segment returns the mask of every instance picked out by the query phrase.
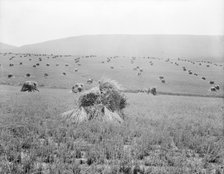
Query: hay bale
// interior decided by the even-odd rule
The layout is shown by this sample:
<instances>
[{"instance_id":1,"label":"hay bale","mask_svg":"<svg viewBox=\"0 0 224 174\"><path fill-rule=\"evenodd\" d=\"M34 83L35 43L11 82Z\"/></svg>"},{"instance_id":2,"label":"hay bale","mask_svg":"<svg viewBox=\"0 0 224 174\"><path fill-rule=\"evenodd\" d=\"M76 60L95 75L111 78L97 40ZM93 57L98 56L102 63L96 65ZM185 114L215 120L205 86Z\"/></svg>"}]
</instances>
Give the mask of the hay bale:
<instances>
[{"instance_id":1,"label":"hay bale","mask_svg":"<svg viewBox=\"0 0 224 174\"><path fill-rule=\"evenodd\" d=\"M24 91L33 92L38 91L39 93L38 87L37 89L38 83L35 81L25 81L23 84L22 89L21 87L21 92L26 92Z\"/></svg>"},{"instance_id":2,"label":"hay bale","mask_svg":"<svg viewBox=\"0 0 224 174\"><path fill-rule=\"evenodd\" d=\"M26 77L30 77L31 76L28 72L26 75Z\"/></svg>"},{"instance_id":3,"label":"hay bale","mask_svg":"<svg viewBox=\"0 0 224 174\"><path fill-rule=\"evenodd\" d=\"M117 81L108 79L101 79L99 82L99 87L100 91L104 90L105 89L113 89L118 91L123 89L122 88L121 86Z\"/></svg>"},{"instance_id":4,"label":"hay bale","mask_svg":"<svg viewBox=\"0 0 224 174\"><path fill-rule=\"evenodd\" d=\"M157 93L157 92L156 88L153 88L150 90L153 95L156 95Z\"/></svg>"},{"instance_id":5,"label":"hay bale","mask_svg":"<svg viewBox=\"0 0 224 174\"><path fill-rule=\"evenodd\" d=\"M81 107L85 107L92 106L96 104L99 104L100 102L100 91L98 89L94 88L89 91L84 93L79 97L78 102L78 106Z\"/></svg>"},{"instance_id":6,"label":"hay bale","mask_svg":"<svg viewBox=\"0 0 224 174\"><path fill-rule=\"evenodd\" d=\"M8 78L12 78L13 76L14 75L10 74L9 73Z\"/></svg>"},{"instance_id":7,"label":"hay bale","mask_svg":"<svg viewBox=\"0 0 224 174\"><path fill-rule=\"evenodd\" d=\"M79 123L85 121L96 119L103 121L107 121L115 123L122 123L123 121L124 115L122 111L126 106L127 105L126 98L122 93L121 95L120 89L121 89L117 82L109 80L99 81L99 86L98 86L87 91L81 94L78 100L78 108L64 113L61 115L65 118L69 120L69 122L75 123Z\"/></svg>"},{"instance_id":8,"label":"hay bale","mask_svg":"<svg viewBox=\"0 0 224 174\"><path fill-rule=\"evenodd\" d=\"M82 108L74 109L68 111L63 113L62 116L65 119L71 123L80 123L84 121L88 120L88 118L87 114L84 109L83 106Z\"/></svg>"},{"instance_id":9,"label":"hay bale","mask_svg":"<svg viewBox=\"0 0 224 174\"><path fill-rule=\"evenodd\" d=\"M110 110L114 112L115 111L120 111L125 108L127 104L126 99L126 97L120 92L122 89L120 85L115 81L110 80L106 79L108 80L103 80L99 82L99 88L101 95L101 100L102 104L108 108Z\"/></svg>"},{"instance_id":10,"label":"hay bale","mask_svg":"<svg viewBox=\"0 0 224 174\"><path fill-rule=\"evenodd\" d=\"M120 123L124 122L123 121L123 120L120 115L116 112L112 112L105 107L104 108L104 116L106 117L103 117L104 120L109 121Z\"/></svg>"},{"instance_id":11,"label":"hay bale","mask_svg":"<svg viewBox=\"0 0 224 174\"><path fill-rule=\"evenodd\" d=\"M73 109L63 113L62 116L67 121L70 123L74 124L78 124L84 122L84 121L97 120L101 121L106 122L118 123L119 124L123 122L123 120L120 115L116 112L113 112L106 108L105 106L101 105L94 105L96 106L83 107L75 109Z\"/></svg>"},{"instance_id":12,"label":"hay bale","mask_svg":"<svg viewBox=\"0 0 224 174\"><path fill-rule=\"evenodd\" d=\"M74 93L78 93L83 91L84 89L84 84L80 83L76 83L72 88L72 92Z\"/></svg>"}]
</instances>

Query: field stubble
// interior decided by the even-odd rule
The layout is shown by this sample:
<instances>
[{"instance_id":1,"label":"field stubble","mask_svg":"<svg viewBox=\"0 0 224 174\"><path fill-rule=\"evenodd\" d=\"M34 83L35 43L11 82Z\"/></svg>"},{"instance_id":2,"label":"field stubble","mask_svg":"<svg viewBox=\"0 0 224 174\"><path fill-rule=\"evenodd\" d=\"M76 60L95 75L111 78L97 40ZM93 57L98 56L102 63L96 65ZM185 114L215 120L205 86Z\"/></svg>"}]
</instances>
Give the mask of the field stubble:
<instances>
[{"instance_id":1,"label":"field stubble","mask_svg":"<svg viewBox=\"0 0 224 174\"><path fill-rule=\"evenodd\" d=\"M122 125L117 125L95 121L78 125L73 125L66 123L61 119L60 114L65 111L74 107L76 101L78 96L71 96L68 90L58 89L41 89L41 93L18 93L18 87L11 87L1 86L1 90L6 92L1 93L0 108L0 173L114 173L169 173L202 173L223 172L224 158L224 141L222 133L222 123L223 103L222 99L217 99L194 97L166 96L154 96L142 94L127 94L128 107L125 111L126 119Z\"/></svg>"}]
</instances>

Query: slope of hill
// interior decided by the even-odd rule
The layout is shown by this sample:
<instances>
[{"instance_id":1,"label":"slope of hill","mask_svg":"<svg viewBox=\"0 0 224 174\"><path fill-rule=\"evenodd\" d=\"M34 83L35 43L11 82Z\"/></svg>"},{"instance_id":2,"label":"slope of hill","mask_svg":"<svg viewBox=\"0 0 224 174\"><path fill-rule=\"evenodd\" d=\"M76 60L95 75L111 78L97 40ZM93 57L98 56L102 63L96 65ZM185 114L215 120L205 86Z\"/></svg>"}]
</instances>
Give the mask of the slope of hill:
<instances>
[{"instance_id":1,"label":"slope of hill","mask_svg":"<svg viewBox=\"0 0 224 174\"><path fill-rule=\"evenodd\" d=\"M117 55L138 56L142 56L149 55L147 56L166 57L175 57L200 58L215 58L219 60L223 60L224 56L224 36L202 36L180 35L88 35L84 36L72 37L54 40L44 42L30 45L25 45L13 50L16 52L46 53L61 54L86 55L92 54L101 55Z\"/></svg>"},{"instance_id":2,"label":"slope of hill","mask_svg":"<svg viewBox=\"0 0 224 174\"><path fill-rule=\"evenodd\" d=\"M14 46L3 43L0 42L0 51L5 51L15 49L18 47Z\"/></svg>"},{"instance_id":3,"label":"slope of hill","mask_svg":"<svg viewBox=\"0 0 224 174\"><path fill-rule=\"evenodd\" d=\"M160 91L167 93L180 93L189 95L214 95L223 96L224 92L224 83L223 79L224 67L224 63L206 62L202 59L200 62L174 58L170 59L149 57L108 56L78 56L31 54L4 53L0 55L0 84L18 85L27 80L33 80L37 81L39 85L52 88L66 88L70 89L77 82L86 84L85 87L89 88L91 85L87 84L86 83L88 79L93 79L96 84L102 77L115 80L121 84L125 89L136 90L145 90L152 87L156 87ZM211 87L213 87L218 84L220 89L211 92Z\"/></svg>"}]
</instances>

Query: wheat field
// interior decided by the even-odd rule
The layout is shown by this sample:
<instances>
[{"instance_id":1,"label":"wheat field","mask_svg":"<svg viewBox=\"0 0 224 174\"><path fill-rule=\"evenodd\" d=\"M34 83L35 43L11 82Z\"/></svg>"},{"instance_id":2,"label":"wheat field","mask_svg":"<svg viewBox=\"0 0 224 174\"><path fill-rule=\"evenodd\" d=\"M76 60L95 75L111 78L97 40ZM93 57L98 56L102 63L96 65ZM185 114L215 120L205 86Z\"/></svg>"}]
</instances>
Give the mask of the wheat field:
<instances>
[{"instance_id":1,"label":"wheat field","mask_svg":"<svg viewBox=\"0 0 224 174\"><path fill-rule=\"evenodd\" d=\"M64 56L47 55L5 54L1 53L1 63L0 89L0 173L106 173L162 173L167 174L180 173L222 173L224 162L223 112L223 68L222 63L205 63L195 62L195 64L176 59L167 61L167 59L120 57L113 56L112 58L103 56L92 57L80 56ZM70 87L77 82L83 82L86 90L96 85L102 76L116 80L126 89L141 89L156 87L158 91L173 93L196 94L214 96L212 97L154 95L143 93L124 93L127 99L127 106L124 110L125 116L124 123L120 125L95 120L77 125L66 123L61 117L61 113L76 107L80 94L73 94ZM38 82L40 92L20 92L21 84L26 80L34 80ZM211 92L209 83L212 79L220 86L220 90L216 92ZM182 66L198 73L200 77L189 74L182 70ZM85 83L90 77L95 81L90 85ZM162 83L158 76L164 76L166 83ZM132 70L138 66L143 70L139 76L139 70ZM30 73L31 77L26 77L26 73ZM8 78L8 74L12 74L13 78ZM13 55L17 58L9 60ZM201 80L202 75L207 80ZM33 66L39 62L40 66ZM77 63L74 59L80 58ZM43 73L49 74L46 78ZM10 62L14 66L9 66Z\"/></svg>"}]
</instances>

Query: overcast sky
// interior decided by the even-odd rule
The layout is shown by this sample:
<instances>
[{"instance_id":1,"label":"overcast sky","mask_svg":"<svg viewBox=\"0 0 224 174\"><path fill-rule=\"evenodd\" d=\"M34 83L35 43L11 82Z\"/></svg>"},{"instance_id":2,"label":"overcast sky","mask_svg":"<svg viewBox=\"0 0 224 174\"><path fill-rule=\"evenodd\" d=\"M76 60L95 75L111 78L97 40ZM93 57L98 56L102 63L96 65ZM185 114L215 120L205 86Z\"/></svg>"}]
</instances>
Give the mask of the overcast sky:
<instances>
[{"instance_id":1,"label":"overcast sky","mask_svg":"<svg viewBox=\"0 0 224 174\"><path fill-rule=\"evenodd\" d=\"M28 44L66 37L90 34L178 34L201 35L224 35L224 0L0 0L0 42L2 42L18 46Z\"/></svg>"}]
</instances>

